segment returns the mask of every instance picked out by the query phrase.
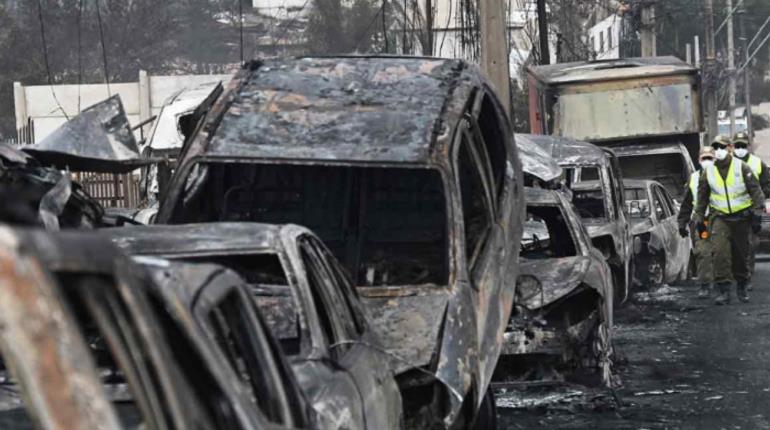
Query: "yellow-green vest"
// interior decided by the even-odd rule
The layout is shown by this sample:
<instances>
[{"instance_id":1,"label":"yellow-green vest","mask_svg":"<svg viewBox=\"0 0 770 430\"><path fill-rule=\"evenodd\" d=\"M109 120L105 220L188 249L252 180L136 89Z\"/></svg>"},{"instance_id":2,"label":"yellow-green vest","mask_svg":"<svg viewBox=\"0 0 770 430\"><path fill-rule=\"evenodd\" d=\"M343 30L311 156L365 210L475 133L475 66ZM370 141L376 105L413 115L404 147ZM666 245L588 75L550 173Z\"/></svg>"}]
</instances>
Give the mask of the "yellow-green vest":
<instances>
[{"instance_id":1,"label":"yellow-green vest","mask_svg":"<svg viewBox=\"0 0 770 430\"><path fill-rule=\"evenodd\" d=\"M745 162L751 169L758 180L762 172L762 163L761 159L753 154L750 154Z\"/></svg>"},{"instance_id":2,"label":"yellow-green vest","mask_svg":"<svg viewBox=\"0 0 770 430\"><path fill-rule=\"evenodd\" d=\"M708 182L711 188L710 199L710 208L719 212L726 214L731 214L736 213L751 207L752 201L744 181L742 171L742 166L743 162L735 157L733 157L727 174L727 178L722 178L716 165L710 166L706 171Z\"/></svg>"}]
</instances>

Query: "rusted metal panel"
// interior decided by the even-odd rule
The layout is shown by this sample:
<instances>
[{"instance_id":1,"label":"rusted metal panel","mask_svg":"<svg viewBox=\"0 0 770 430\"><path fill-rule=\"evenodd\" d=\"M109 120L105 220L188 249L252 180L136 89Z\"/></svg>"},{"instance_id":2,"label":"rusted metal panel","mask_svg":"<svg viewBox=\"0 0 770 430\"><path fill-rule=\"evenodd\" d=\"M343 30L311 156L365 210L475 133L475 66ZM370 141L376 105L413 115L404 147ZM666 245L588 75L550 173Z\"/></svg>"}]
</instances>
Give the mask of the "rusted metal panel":
<instances>
[{"instance_id":1,"label":"rusted metal panel","mask_svg":"<svg viewBox=\"0 0 770 430\"><path fill-rule=\"evenodd\" d=\"M61 126L39 143L25 147L24 151L31 154L44 164L67 170L97 172L125 173L158 160L151 160L142 158L119 96L115 95L86 109L81 113Z\"/></svg>"},{"instance_id":2,"label":"rusted metal panel","mask_svg":"<svg viewBox=\"0 0 770 430\"><path fill-rule=\"evenodd\" d=\"M533 91L538 97L530 101L548 105L529 107L543 113L535 124L539 128L546 127L541 132L595 142L658 136L698 134L703 126L700 95L700 83L697 69L675 57L656 57L652 58L632 58L608 61L567 63L545 66L529 67L529 75L537 81Z\"/></svg>"},{"instance_id":3,"label":"rusted metal panel","mask_svg":"<svg viewBox=\"0 0 770 430\"><path fill-rule=\"evenodd\" d=\"M25 405L31 418L40 428L53 430L88 429L117 429L121 428L110 404L106 398L87 344L80 334L75 320L65 305L55 281L36 258L26 254L21 247L22 242L10 228L0 226L0 345L5 363L21 386Z\"/></svg>"}]
</instances>

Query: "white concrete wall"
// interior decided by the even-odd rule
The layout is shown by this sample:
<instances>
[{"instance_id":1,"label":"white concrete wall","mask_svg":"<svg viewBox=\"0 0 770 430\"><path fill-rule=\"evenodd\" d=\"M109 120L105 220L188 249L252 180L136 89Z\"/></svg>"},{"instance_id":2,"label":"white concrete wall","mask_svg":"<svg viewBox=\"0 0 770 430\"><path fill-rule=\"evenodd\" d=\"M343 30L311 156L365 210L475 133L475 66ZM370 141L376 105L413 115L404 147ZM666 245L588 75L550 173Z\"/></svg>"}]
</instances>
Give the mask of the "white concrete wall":
<instances>
[{"instance_id":1,"label":"white concrete wall","mask_svg":"<svg viewBox=\"0 0 770 430\"><path fill-rule=\"evenodd\" d=\"M14 95L16 122L17 129L23 128L31 118L34 125L34 136L37 143L52 132L69 118L76 116L78 112L115 94L119 94L130 123L136 124L158 113L165 100L181 89L219 80L226 82L232 75L191 75L169 76L148 76L142 71L137 82L115 83L109 85L109 92L106 84L74 85L70 84L49 86L43 85L25 86L18 82L14 83ZM144 130L149 130L149 124Z\"/></svg>"},{"instance_id":2,"label":"white concrete wall","mask_svg":"<svg viewBox=\"0 0 770 430\"><path fill-rule=\"evenodd\" d=\"M597 54L596 59L601 60L620 58L620 33L622 17L612 14L607 17L588 30L588 35L589 41L593 41L593 51Z\"/></svg>"}]
</instances>

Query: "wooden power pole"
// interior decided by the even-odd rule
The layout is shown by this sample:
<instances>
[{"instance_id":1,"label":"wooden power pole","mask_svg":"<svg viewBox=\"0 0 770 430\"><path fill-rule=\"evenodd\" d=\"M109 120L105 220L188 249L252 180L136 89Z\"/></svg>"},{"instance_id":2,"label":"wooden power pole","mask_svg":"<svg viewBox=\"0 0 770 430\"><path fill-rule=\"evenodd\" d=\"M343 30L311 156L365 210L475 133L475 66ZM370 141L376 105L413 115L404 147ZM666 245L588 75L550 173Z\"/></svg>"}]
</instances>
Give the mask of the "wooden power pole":
<instances>
[{"instance_id":1,"label":"wooden power pole","mask_svg":"<svg viewBox=\"0 0 770 430\"><path fill-rule=\"evenodd\" d=\"M657 52L656 47L657 43L656 38L656 31L655 0L648 0L643 3L641 15L642 21L640 34L641 42L641 57L653 57L657 56Z\"/></svg>"},{"instance_id":2,"label":"wooden power pole","mask_svg":"<svg viewBox=\"0 0 770 430\"><path fill-rule=\"evenodd\" d=\"M507 22L503 0L479 0L479 11L481 42L481 62L483 72L487 75L495 89L499 99L505 108L509 118L512 118L510 85L509 58L506 29Z\"/></svg>"},{"instance_id":3,"label":"wooden power pole","mask_svg":"<svg viewBox=\"0 0 770 430\"><path fill-rule=\"evenodd\" d=\"M716 137L718 129L717 122L717 103L716 60L714 14L714 0L705 0L704 9L706 21L705 38L705 43L706 53L703 63L703 74L705 105L707 120L707 145Z\"/></svg>"},{"instance_id":4,"label":"wooden power pole","mask_svg":"<svg viewBox=\"0 0 770 430\"><path fill-rule=\"evenodd\" d=\"M434 56L434 45L433 22L433 5L432 0L425 0L426 25L427 33L426 41L426 45L424 49L424 55L429 56Z\"/></svg>"},{"instance_id":5,"label":"wooden power pole","mask_svg":"<svg viewBox=\"0 0 770 430\"><path fill-rule=\"evenodd\" d=\"M735 62L734 26L733 13L733 4L732 0L726 0L727 26L727 54L728 66L727 70L728 76L728 91L730 130L730 136L735 136L736 126L735 110L737 87L736 83Z\"/></svg>"}]
</instances>

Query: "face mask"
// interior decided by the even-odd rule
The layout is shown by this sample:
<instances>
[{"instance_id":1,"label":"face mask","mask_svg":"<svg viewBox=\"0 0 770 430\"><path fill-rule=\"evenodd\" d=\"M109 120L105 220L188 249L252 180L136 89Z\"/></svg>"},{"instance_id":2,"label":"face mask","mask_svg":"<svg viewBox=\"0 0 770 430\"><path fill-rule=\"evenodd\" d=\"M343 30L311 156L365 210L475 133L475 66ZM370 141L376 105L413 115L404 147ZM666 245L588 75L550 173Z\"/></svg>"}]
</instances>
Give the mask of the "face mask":
<instances>
[{"instance_id":1,"label":"face mask","mask_svg":"<svg viewBox=\"0 0 770 430\"><path fill-rule=\"evenodd\" d=\"M734 151L735 155L740 158L741 158L745 157L748 153L748 150L745 148L736 148Z\"/></svg>"},{"instance_id":2,"label":"face mask","mask_svg":"<svg viewBox=\"0 0 770 430\"><path fill-rule=\"evenodd\" d=\"M715 156L717 159L718 160L723 160L727 157L728 153L727 149L716 149L715 152Z\"/></svg>"},{"instance_id":3,"label":"face mask","mask_svg":"<svg viewBox=\"0 0 770 430\"><path fill-rule=\"evenodd\" d=\"M700 164L703 169L707 169L712 166L713 166L714 162L713 160L704 160L700 162Z\"/></svg>"}]
</instances>

